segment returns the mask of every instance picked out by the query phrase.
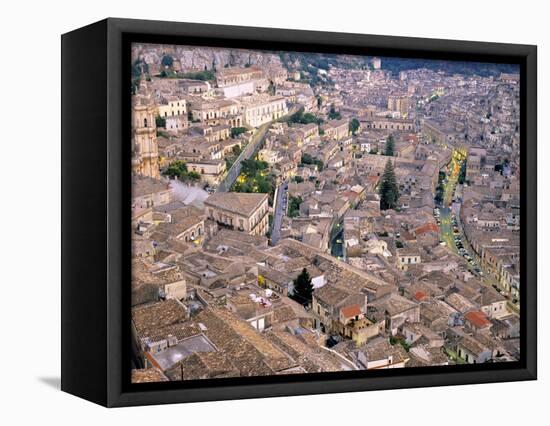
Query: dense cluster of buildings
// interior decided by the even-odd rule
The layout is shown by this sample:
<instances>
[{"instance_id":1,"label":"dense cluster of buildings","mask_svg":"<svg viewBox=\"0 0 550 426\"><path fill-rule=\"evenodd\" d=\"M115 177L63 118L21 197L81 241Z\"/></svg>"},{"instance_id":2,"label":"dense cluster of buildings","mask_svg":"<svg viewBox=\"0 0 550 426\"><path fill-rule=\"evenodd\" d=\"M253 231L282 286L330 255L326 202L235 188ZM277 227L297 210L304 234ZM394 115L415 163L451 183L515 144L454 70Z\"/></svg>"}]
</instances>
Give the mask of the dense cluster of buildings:
<instances>
[{"instance_id":1,"label":"dense cluster of buildings","mask_svg":"<svg viewBox=\"0 0 550 426\"><path fill-rule=\"evenodd\" d=\"M282 61L280 55L227 49L191 49L146 45L132 48L136 63L147 63L148 72L136 77L132 108L132 333L134 340L132 381L140 382L513 361L519 359L519 174L519 84L513 73L487 77L414 69L392 74L384 69L383 58L373 58L365 69L330 66L326 70ZM224 191L221 184L231 178L234 163L253 158L266 166L261 172L274 182L274 193ZM381 211L379 184L388 161L392 164L400 193L396 208ZM443 226L435 209L447 208L456 222L454 233L462 236L470 257L442 241ZM312 299L304 304L293 297L295 280L306 269L313 285ZM185 185L166 176L166 169L179 162L199 177ZM449 180L453 199L443 206L435 194ZM462 162L461 178L452 180L456 157ZM203 194L189 202L188 191Z\"/></svg>"}]
</instances>

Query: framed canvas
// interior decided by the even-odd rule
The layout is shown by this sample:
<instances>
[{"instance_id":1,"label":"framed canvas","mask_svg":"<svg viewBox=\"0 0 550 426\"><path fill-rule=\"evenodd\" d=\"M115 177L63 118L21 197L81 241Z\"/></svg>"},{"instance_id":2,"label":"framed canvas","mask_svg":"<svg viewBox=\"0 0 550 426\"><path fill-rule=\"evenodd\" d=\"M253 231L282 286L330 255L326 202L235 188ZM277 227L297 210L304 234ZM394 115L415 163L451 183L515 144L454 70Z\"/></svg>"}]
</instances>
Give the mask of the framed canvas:
<instances>
[{"instance_id":1,"label":"framed canvas","mask_svg":"<svg viewBox=\"0 0 550 426\"><path fill-rule=\"evenodd\" d=\"M62 35L62 390L106 406L120 406L526 380L536 379L536 46L118 19L108 19Z\"/></svg>"}]
</instances>

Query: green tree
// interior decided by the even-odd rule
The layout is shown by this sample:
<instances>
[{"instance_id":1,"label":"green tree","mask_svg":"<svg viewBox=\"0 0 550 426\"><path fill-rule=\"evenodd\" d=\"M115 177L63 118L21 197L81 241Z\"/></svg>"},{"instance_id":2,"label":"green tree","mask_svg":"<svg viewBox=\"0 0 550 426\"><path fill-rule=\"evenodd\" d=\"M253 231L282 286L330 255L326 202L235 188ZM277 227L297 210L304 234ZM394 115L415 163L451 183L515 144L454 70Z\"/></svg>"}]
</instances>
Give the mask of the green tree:
<instances>
[{"instance_id":1,"label":"green tree","mask_svg":"<svg viewBox=\"0 0 550 426\"><path fill-rule=\"evenodd\" d=\"M303 164L313 164L313 160L312 156L306 153L304 153L303 155L302 153L301 162Z\"/></svg>"},{"instance_id":2,"label":"green tree","mask_svg":"<svg viewBox=\"0 0 550 426\"><path fill-rule=\"evenodd\" d=\"M302 108L295 113L290 116L288 120L289 123L293 123L308 124L313 123L320 124L324 121L313 114L311 113L304 113L304 109Z\"/></svg>"},{"instance_id":3,"label":"green tree","mask_svg":"<svg viewBox=\"0 0 550 426\"><path fill-rule=\"evenodd\" d=\"M312 281L308 272L305 267L298 276L293 282L294 288L291 297L293 299L304 306L310 305L312 299L313 289Z\"/></svg>"},{"instance_id":4,"label":"green tree","mask_svg":"<svg viewBox=\"0 0 550 426\"><path fill-rule=\"evenodd\" d=\"M435 201L437 204L441 204L443 202L444 198L444 186L441 184L439 184L436 189Z\"/></svg>"},{"instance_id":5,"label":"green tree","mask_svg":"<svg viewBox=\"0 0 550 426\"><path fill-rule=\"evenodd\" d=\"M381 198L380 202L380 206L381 210L393 209L397 206L397 202L399 198L399 191L393 166L391 159L388 159L384 171L379 187L379 193Z\"/></svg>"},{"instance_id":6,"label":"green tree","mask_svg":"<svg viewBox=\"0 0 550 426\"><path fill-rule=\"evenodd\" d=\"M234 156L239 156L241 154L242 150L242 148L238 145L234 145L236 146L233 146L231 151Z\"/></svg>"},{"instance_id":7,"label":"green tree","mask_svg":"<svg viewBox=\"0 0 550 426\"><path fill-rule=\"evenodd\" d=\"M211 81L215 79L215 73L212 71L207 69L206 64L205 66L205 70L203 71L194 72L190 72L183 74L183 78L198 80L205 81Z\"/></svg>"},{"instance_id":8,"label":"green tree","mask_svg":"<svg viewBox=\"0 0 550 426\"><path fill-rule=\"evenodd\" d=\"M300 214L299 210L302 202L302 198L298 196L298 197L291 196L289 197L288 208L288 216L291 217L298 217Z\"/></svg>"},{"instance_id":9,"label":"green tree","mask_svg":"<svg viewBox=\"0 0 550 426\"><path fill-rule=\"evenodd\" d=\"M166 55L166 54L162 57L161 61L161 65L165 67L166 68L172 68L173 64L173 59L170 55Z\"/></svg>"},{"instance_id":10,"label":"green tree","mask_svg":"<svg viewBox=\"0 0 550 426\"><path fill-rule=\"evenodd\" d=\"M259 172L268 168L268 163L263 161L252 159L246 159L241 161L241 167L242 165L241 172L242 174L248 177L254 177Z\"/></svg>"},{"instance_id":11,"label":"green tree","mask_svg":"<svg viewBox=\"0 0 550 426\"><path fill-rule=\"evenodd\" d=\"M317 108L320 109L322 107L323 101L322 97L318 95L316 99L317 101Z\"/></svg>"},{"instance_id":12,"label":"green tree","mask_svg":"<svg viewBox=\"0 0 550 426\"><path fill-rule=\"evenodd\" d=\"M388 156L394 156L395 145L393 136L391 135L389 135L386 141L385 148L385 155Z\"/></svg>"},{"instance_id":13,"label":"green tree","mask_svg":"<svg viewBox=\"0 0 550 426\"><path fill-rule=\"evenodd\" d=\"M464 184L466 179L466 159L462 164L459 172L458 181L459 184Z\"/></svg>"},{"instance_id":14,"label":"green tree","mask_svg":"<svg viewBox=\"0 0 550 426\"><path fill-rule=\"evenodd\" d=\"M355 118L354 118L350 121L349 126L349 131L354 135L355 135L360 126L360 122Z\"/></svg>"},{"instance_id":15,"label":"green tree","mask_svg":"<svg viewBox=\"0 0 550 426\"><path fill-rule=\"evenodd\" d=\"M157 115L155 119L156 123L156 127L159 128L165 128L166 126L166 120L165 118L160 116L161 115Z\"/></svg>"},{"instance_id":16,"label":"green tree","mask_svg":"<svg viewBox=\"0 0 550 426\"><path fill-rule=\"evenodd\" d=\"M187 173L187 178L192 181L199 181L201 177L199 173L194 171L192 171Z\"/></svg>"},{"instance_id":17,"label":"green tree","mask_svg":"<svg viewBox=\"0 0 550 426\"><path fill-rule=\"evenodd\" d=\"M132 77L139 77L143 74L148 74L149 72L148 64L143 60L141 59L137 59L132 65Z\"/></svg>"},{"instance_id":18,"label":"green tree","mask_svg":"<svg viewBox=\"0 0 550 426\"><path fill-rule=\"evenodd\" d=\"M268 88L268 93L273 96L276 92L276 87L273 81L270 80Z\"/></svg>"},{"instance_id":19,"label":"green tree","mask_svg":"<svg viewBox=\"0 0 550 426\"><path fill-rule=\"evenodd\" d=\"M338 120L341 119L341 115L340 112L336 111L334 105L332 104L329 111L328 118L334 120L334 119Z\"/></svg>"},{"instance_id":20,"label":"green tree","mask_svg":"<svg viewBox=\"0 0 550 426\"><path fill-rule=\"evenodd\" d=\"M235 138L241 134L246 132L247 131L246 127L232 127L231 130L231 137L234 138Z\"/></svg>"},{"instance_id":21,"label":"green tree","mask_svg":"<svg viewBox=\"0 0 550 426\"><path fill-rule=\"evenodd\" d=\"M178 178L185 176L187 173L187 167L186 165L183 161L177 160L170 164L164 173L164 175L168 176L171 178L179 177Z\"/></svg>"},{"instance_id":22,"label":"green tree","mask_svg":"<svg viewBox=\"0 0 550 426\"><path fill-rule=\"evenodd\" d=\"M324 166L324 164L322 160L315 158L310 155L306 153L302 155L301 160L301 164L304 165L310 165L315 164L317 167L318 171L322 171Z\"/></svg>"},{"instance_id":23,"label":"green tree","mask_svg":"<svg viewBox=\"0 0 550 426\"><path fill-rule=\"evenodd\" d=\"M272 192L272 185L270 181L264 177L262 176L258 176L257 175L256 180L255 192L262 193L268 193L268 194Z\"/></svg>"}]
</instances>

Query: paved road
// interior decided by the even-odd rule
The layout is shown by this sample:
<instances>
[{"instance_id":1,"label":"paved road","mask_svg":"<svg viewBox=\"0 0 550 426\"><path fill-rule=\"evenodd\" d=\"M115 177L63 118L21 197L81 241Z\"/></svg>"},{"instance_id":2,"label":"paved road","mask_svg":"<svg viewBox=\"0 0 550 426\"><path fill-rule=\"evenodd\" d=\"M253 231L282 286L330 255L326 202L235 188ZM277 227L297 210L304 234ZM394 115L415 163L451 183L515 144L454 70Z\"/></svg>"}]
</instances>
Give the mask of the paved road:
<instances>
[{"instance_id":1,"label":"paved road","mask_svg":"<svg viewBox=\"0 0 550 426\"><path fill-rule=\"evenodd\" d=\"M338 230L334 234L332 238L330 243L331 245L330 249L331 251L331 255L340 259L345 259L344 247L343 242L344 238L343 231L343 226L340 225Z\"/></svg>"},{"instance_id":2,"label":"paved road","mask_svg":"<svg viewBox=\"0 0 550 426\"><path fill-rule=\"evenodd\" d=\"M477 254L472 248L464 234L459 217L457 215L457 226L459 230L458 234L453 233L452 214L451 206L453 196L458 180L458 176L460 172L460 165L453 159L449 168L450 172L447 183L445 186L443 206L440 210L440 239L445 242L450 249L460 256L459 250L455 242L455 237L459 236L465 250L475 261L475 266L468 263L468 269L479 278L482 283L488 286L492 286L497 284L496 279L486 270L482 267L481 260ZM508 306L515 312L519 312L519 308L509 300ZM476 266L483 272L483 276L479 276L475 270Z\"/></svg>"},{"instance_id":3,"label":"paved road","mask_svg":"<svg viewBox=\"0 0 550 426\"><path fill-rule=\"evenodd\" d=\"M449 166L449 174L447 177L447 182L444 186L443 205L440 209L440 239L446 243L448 247L458 254L458 249L454 241L453 228L451 214L452 216L451 206L453 194L457 184L460 167L453 157Z\"/></svg>"},{"instance_id":4,"label":"paved road","mask_svg":"<svg viewBox=\"0 0 550 426\"><path fill-rule=\"evenodd\" d=\"M458 181L458 177L460 172L460 164L453 158L449 167L450 174L449 174L447 183L444 188L444 194L443 207L440 208L440 239L446 243L449 248L459 255L459 250L455 242L455 237L460 236L463 246L467 253L475 259L477 257L475 253L468 243L460 227L459 218L457 217L457 222L459 233L454 233L452 219L452 211L451 206L454 191L455 192ZM468 268L473 272L473 266L468 263Z\"/></svg>"},{"instance_id":5,"label":"paved road","mask_svg":"<svg viewBox=\"0 0 550 426\"><path fill-rule=\"evenodd\" d=\"M454 237L452 228L451 215L451 209L447 207L440 208L440 239L446 243L448 247L458 254L458 250L454 242Z\"/></svg>"},{"instance_id":6,"label":"paved road","mask_svg":"<svg viewBox=\"0 0 550 426\"><path fill-rule=\"evenodd\" d=\"M277 192L277 198L275 201L273 226L271 234L271 241L272 245L277 244L280 238L280 233L282 224L282 220L285 213L286 208L283 207L283 200L285 200L285 206L288 201L287 197L288 183L284 182L279 185Z\"/></svg>"},{"instance_id":7,"label":"paved road","mask_svg":"<svg viewBox=\"0 0 550 426\"><path fill-rule=\"evenodd\" d=\"M456 185L458 181L458 177L460 172L460 166L453 156L453 158L449 166L450 173L448 177L448 181L445 187L443 205L446 207L450 207L451 203L452 203L453 193L455 191Z\"/></svg>"}]
</instances>

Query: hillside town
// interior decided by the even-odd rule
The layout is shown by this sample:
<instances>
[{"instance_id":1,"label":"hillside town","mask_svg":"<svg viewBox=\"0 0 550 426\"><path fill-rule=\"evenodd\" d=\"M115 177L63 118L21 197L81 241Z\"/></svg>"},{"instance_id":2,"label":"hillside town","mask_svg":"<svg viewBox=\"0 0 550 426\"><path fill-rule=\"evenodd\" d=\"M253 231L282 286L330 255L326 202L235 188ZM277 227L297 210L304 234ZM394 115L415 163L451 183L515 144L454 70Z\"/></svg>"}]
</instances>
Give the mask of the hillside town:
<instances>
[{"instance_id":1,"label":"hillside town","mask_svg":"<svg viewBox=\"0 0 550 426\"><path fill-rule=\"evenodd\" d=\"M483 69L483 64L408 67L397 58L254 51L229 48L136 44L132 45L132 338L132 379L134 383L505 362L520 360L520 187L519 70L512 67Z\"/></svg>"}]
</instances>

